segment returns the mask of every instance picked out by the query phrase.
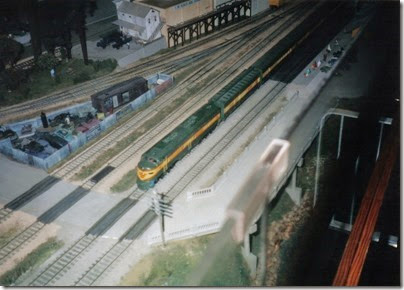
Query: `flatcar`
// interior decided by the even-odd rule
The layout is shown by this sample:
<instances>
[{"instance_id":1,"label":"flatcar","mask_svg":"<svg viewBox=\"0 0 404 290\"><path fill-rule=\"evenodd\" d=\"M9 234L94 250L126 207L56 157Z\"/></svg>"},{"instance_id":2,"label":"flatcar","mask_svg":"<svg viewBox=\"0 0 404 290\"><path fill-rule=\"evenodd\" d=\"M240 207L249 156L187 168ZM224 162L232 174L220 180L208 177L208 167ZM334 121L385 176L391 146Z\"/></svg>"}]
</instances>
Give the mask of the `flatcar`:
<instances>
[{"instance_id":1,"label":"flatcar","mask_svg":"<svg viewBox=\"0 0 404 290\"><path fill-rule=\"evenodd\" d=\"M105 113L107 115L112 113L119 107L134 100L140 96L148 90L148 85L147 80L141 77L136 77L129 80L116 84L109 88L96 93L91 96L92 106L99 112Z\"/></svg>"},{"instance_id":2,"label":"flatcar","mask_svg":"<svg viewBox=\"0 0 404 290\"><path fill-rule=\"evenodd\" d=\"M299 44L310 35L313 30L320 25L326 14L326 7L324 6L315 12L306 20L280 41L269 51L256 61L252 66L245 70L211 98L207 104L203 106L178 126L142 155L137 167L137 184L139 189L146 190L154 186L157 181L179 160L184 156L217 126L217 124L228 117L242 102L246 100L249 96L288 55L292 53Z\"/></svg>"}]
</instances>

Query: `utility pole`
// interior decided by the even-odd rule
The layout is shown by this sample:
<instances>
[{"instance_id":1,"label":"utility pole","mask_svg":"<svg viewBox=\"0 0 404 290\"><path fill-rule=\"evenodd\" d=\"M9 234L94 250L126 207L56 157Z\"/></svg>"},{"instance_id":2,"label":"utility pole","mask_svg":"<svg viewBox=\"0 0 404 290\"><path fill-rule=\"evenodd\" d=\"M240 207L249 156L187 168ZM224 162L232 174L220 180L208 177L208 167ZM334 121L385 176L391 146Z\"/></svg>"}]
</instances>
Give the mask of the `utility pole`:
<instances>
[{"instance_id":1,"label":"utility pole","mask_svg":"<svg viewBox=\"0 0 404 290\"><path fill-rule=\"evenodd\" d=\"M172 206L166 201L164 201L164 196L162 193L158 193L154 190L153 189L153 194L152 196L150 208L154 211L159 218L160 230L163 246L165 246L166 245L164 235L164 216L166 216L172 218Z\"/></svg>"}]
</instances>

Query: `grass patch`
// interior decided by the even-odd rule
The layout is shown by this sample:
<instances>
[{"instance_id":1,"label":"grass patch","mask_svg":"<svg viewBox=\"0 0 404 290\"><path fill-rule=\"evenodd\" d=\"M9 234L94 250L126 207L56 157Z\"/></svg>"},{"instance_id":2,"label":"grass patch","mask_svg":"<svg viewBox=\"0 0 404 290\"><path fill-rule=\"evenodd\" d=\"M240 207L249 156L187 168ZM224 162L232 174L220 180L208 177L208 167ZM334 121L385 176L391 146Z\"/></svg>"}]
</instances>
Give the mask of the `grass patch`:
<instances>
[{"instance_id":1,"label":"grass patch","mask_svg":"<svg viewBox=\"0 0 404 290\"><path fill-rule=\"evenodd\" d=\"M100 77L110 73L116 68L117 64L116 60L109 59L101 61L91 61L87 66L82 59L72 59L67 62L63 61L55 67L56 75L55 79L52 78L49 70L45 70L33 69L25 82L21 83L17 89L9 92L3 88L0 97L0 106L7 106L17 104L29 100L35 99L64 88L69 87L82 82Z\"/></svg>"},{"instance_id":2,"label":"grass patch","mask_svg":"<svg viewBox=\"0 0 404 290\"><path fill-rule=\"evenodd\" d=\"M122 279L119 286L178 286L183 284L188 275L203 255L207 247L208 243L212 238L212 235L181 241L170 242L165 248L160 247L140 260Z\"/></svg>"},{"instance_id":3,"label":"grass patch","mask_svg":"<svg viewBox=\"0 0 404 290\"><path fill-rule=\"evenodd\" d=\"M5 232L1 234L0 235L0 248L7 244L20 230L18 227L12 227Z\"/></svg>"},{"instance_id":4,"label":"grass patch","mask_svg":"<svg viewBox=\"0 0 404 290\"><path fill-rule=\"evenodd\" d=\"M136 173L136 169L133 169L128 172L115 184L111 187L111 191L114 192L122 192L127 190L134 186L136 183L137 177Z\"/></svg>"},{"instance_id":5,"label":"grass patch","mask_svg":"<svg viewBox=\"0 0 404 290\"><path fill-rule=\"evenodd\" d=\"M187 240L171 242L164 248L158 248L152 253L146 256L136 264L134 268L123 277L119 286L183 286L189 275L196 267L205 253L208 245L215 235L210 235ZM215 277L220 279L215 280L217 285L248 285L248 278L247 272L241 260L241 254L232 256L232 262L236 263L229 266L221 268L219 271L215 271Z\"/></svg>"},{"instance_id":6,"label":"grass patch","mask_svg":"<svg viewBox=\"0 0 404 290\"><path fill-rule=\"evenodd\" d=\"M0 285L7 286L11 285L23 274L33 268L38 266L48 259L52 254L62 247L63 243L64 242L58 241L54 238L53 237L40 245L23 259L12 269L7 272L0 277Z\"/></svg>"}]
</instances>

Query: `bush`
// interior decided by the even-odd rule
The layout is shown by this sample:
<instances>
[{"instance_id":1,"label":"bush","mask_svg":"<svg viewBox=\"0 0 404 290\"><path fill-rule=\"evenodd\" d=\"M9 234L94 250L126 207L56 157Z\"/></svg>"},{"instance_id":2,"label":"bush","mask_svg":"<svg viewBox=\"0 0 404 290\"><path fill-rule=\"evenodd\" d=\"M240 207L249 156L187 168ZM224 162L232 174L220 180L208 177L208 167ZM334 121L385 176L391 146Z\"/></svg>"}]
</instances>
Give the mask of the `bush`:
<instances>
[{"instance_id":1,"label":"bush","mask_svg":"<svg viewBox=\"0 0 404 290\"><path fill-rule=\"evenodd\" d=\"M33 251L29 254L22 260L12 269L7 272L0 277L0 285L5 286L9 286L13 284L20 276L29 270L40 265L41 264L60 248L63 246L63 242L58 241L54 238L50 238L44 243L40 245Z\"/></svg>"},{"instance_id":2,"label":"bush","mask_svg":"<svg viewBox=\"0 0 404 290\"><path fill-rule=\"evenodd\" d=\"M44 70L50 70L58 65L59 61L58 60L54 55L47 53L48 54L43 54L40 56L39 56L37 61L36 62L36 66L39 70L43 71Z\"/></svg>"},{"instance_id":3,"label":"bush","mask_svg":"<svg viewBox=\"0 0 404 290\"><path fill-rule=\"evenodd\" d=\"M62 80L61 79L60 75L58 73L55 77L55 82L58 84L60 84Z\"/></svg>"},{"instance_id":4,"label":"bush","mask_svg":"<svg viewBox=\"0 0 404 290\"><path fill-rule=\"evenodd\" d=\"M61 58L62 60L66 60L67 58L67 53L66 48L62 47L60 49Z\"/></svg>"},{"instance_id":5,"label":"bush","mask_svg":"<svg viewBox=\"0 0 404 290\"><path fill-rule=\"evenodd\" d=\"M117 61L114 59L105 59L107 60L99 61L94 61L92 64L94 68L95 71L97 72L101 70L104 70L111 71L115 69L117 65Z\"/></svg>"},{"instance_id":6,"label":"bush","mask_svg":"<svg viewBox=\"0 0 404 290\"><path fill-rule=\"evenodd\" d=\"M79 75L73 78L73 83L76 84L86 81L90 80L91 78L89 74L90 73L85 72L81 72Z\"/></svg>"}]
</instances>

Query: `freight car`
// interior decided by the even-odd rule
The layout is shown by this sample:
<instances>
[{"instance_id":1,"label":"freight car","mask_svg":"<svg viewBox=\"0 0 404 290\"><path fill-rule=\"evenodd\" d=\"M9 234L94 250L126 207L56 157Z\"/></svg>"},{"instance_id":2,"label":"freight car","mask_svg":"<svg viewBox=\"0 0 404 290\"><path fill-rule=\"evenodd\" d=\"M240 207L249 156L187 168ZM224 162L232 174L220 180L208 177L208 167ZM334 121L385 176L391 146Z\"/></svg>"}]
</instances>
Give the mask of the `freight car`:
<instances>
[{"instance_id":1,"label":"freight car","mask_svg":"<svg viewBox=\"0 0 404 290\"><path fill-rule=\"evenodd\" d=\"M211 98L207 104L203 106L167 135L160 141L143 154L137 166L137 184L140 189L146 190L154 186L158 179L162 177L173 165L185 155L216 127L218 123L227 118L242 102L246 100L249 96L288 55L292 53L297 46L305 39L309 36L311 32L321 24L326 14L325 6L315 12L306 20L296 28L259 59L249 68L245 70Z\"/></svg>"},{"instance_id":2,"label":"freight car","mask_svg":"<svg viewBox=\"0 0 404 290\"><path fill-rule=\"evenodd\" d=\"M105 113L107 115L112 113L119 107L134 100L148 90L148 85L147 80L141 77L135 77L135 78L116 84L109 88L101 91L91 96L92 106L99 112Z\"/></svg>"}]
</instances>

